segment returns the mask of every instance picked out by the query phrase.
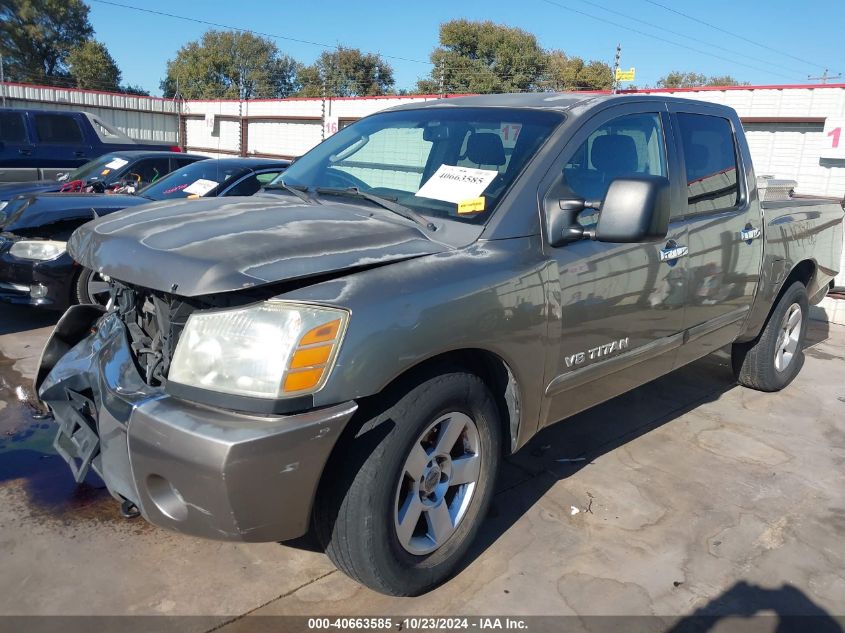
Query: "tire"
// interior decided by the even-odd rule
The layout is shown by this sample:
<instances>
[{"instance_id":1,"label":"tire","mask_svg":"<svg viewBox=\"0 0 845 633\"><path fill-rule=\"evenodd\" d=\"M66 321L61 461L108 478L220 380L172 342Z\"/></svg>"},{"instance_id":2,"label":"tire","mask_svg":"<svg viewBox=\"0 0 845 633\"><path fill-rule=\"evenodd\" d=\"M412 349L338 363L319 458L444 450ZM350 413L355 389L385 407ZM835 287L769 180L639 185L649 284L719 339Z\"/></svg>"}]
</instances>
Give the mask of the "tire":
<instances>
[{"instance_id":1,"label":"tire","mask_svg":"<svg viewBox=\"0 0 845 633\"><path fill-rule=\"evenodd\" d=\"M474 539L491 503L501 450L501 421L497 406L483 380L472 374L452 369L425 376L400 392L381 397L364 411L353 430L336 451L315 504L315 532L331 560L344 574L376 591L395 596L414 596L425 592L449 578Z\"/></svg>"},{"instance_id":2,"label":"tire","mask_svg":"<svg viewBox=\"0 0 845 633\"><path fill-rule=\"evenodd\" d=\"M76 277L73 288L72 297L72 304L94 304L105 305L108 299L108 292L102 293L97 292L98 285L107 283L94 271L86 268L81 268Z\"/></svg>"},{"instance_id":3,"label":"tire","mask_svg":"<svg viewBox=\"0 0 845 633\"><path fill-rule=\"evenodd\" d=\"M804 362L803 347L807 328L809 312L809 303L805 286L800 282L793 282L781 296L759 337L754 341L743 344L734 344L732 350L732 363L734 374L738 382L744 386L761 391L770 392L782 390L797 376Z\"/></svg>"}]
</instances>

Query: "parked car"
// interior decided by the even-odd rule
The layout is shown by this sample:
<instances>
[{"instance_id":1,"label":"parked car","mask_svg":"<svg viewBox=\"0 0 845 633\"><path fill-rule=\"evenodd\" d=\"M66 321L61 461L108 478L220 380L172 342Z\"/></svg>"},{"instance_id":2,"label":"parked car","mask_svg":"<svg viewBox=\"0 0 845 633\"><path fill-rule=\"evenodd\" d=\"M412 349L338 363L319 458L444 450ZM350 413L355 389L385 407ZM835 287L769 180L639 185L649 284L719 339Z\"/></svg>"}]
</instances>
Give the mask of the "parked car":
<instances>
[{"instance_id":1,"label":"parked car","mask_svg":"<svg viewBox=\"0 0 845 633\"><path fill-rule=\"evenodd\" d=\"M199 161L195 161L178 169L134 194L54 193L15 197L0 214L0 301L63 310L75 303L106 303L110 288L101 275L89 268L80 267L66 251L66 241L75 229L93 218L105 216L121 210L160 201L186 199L190 197L250 196L279 175L289 165L288 161L246 158L208 159Z\"/></svg>"},{"instance_id":2,"label":"parked car","mask_svg":"<svg viewBox=\"0 0 845 633\"><path fill-rule=\"evenodd\" d=\"M156 525L192 535L239 541L276 541L299 537L312 526L330 557L343 572L379 592L418 595L448 578L470 546L489 508L499 463L543 428L730 344L737 381L756 390L775 391L786 387L800 370L810 305L824 297L841 261L843 202L808 198L761 202L746 139L737 113L725 106L660 96L520 94L470 97L411 104L374 114L343 129L300 158L274 184L284 189L274 198L199 200L196 205L162 203L86 224L73 235L67 249L81 264L110 276L115 299L109 309L80 305L65 313L44 352L35 387L59 424L55 443L79 482L92 467L129 514L139 513Z\"/></svg>"},{"instance_id":3,"label":"parked car","mask_svg":"<svg viewBox=\"0 0 845 633\"><path fill-rule=\"evenodd\" d=\"M93 114L81 111L72 111L0 108L0 182L13 182L47 180L54 178L60 173L79 167L91 160L107 153L134 150L180 152L177 144L133 139Z\"/></svg>"},{"instance_id":4,"label":"parked car","mask_svg":"<svg viewBox=\"0 0 845 633\"><path fill-rule=\"evenodd\" d=\"M0 183L0 212L4 209L10 199L20 195L27 195L40 193L93 191L101 193L120 188L127 184L139 189L158 180L174 170L200 160L207 160L206 156L191 154L156 151L144 151L134 150L106 154L97 158L74 170L61 174L56 179L10 183Z\"/></svg>"}]
</instances>

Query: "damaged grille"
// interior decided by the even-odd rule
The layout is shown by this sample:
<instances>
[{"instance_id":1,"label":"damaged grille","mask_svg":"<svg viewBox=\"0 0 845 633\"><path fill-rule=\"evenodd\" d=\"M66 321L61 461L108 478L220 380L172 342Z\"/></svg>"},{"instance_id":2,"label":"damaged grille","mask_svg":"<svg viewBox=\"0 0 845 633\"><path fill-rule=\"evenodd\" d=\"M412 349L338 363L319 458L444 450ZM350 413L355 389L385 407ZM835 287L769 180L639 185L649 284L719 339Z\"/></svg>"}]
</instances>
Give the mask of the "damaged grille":
<instances>
[{"instance_id":1,"label":"damaged grille","mask_svg":"<svg viewBox=\"0 0 845 633\"><path fill-rule=\"evenodd\" d=\"M127 328L132 354L138 368L146 383L152 386L159 386L165 383L173 353L180 334L190 314L196 307L175 296L132 287L116 282L112 282L111 299L110 304Z\"/></svg>"}]
</instances>

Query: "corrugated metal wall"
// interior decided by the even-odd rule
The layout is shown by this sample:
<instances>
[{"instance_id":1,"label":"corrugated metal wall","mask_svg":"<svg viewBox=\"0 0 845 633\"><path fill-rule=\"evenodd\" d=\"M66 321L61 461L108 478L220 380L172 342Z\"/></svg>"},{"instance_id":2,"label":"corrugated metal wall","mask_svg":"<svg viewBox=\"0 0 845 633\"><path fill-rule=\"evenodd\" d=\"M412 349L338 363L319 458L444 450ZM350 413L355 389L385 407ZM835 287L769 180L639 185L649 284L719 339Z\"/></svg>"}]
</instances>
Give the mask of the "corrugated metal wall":
<instances>
[{"instance_id":1,"label":"corrugated metal wall","mask_svg":"<svg viewBox=\"0 0 845 633\"><path fill-rule=\"evenodd\" d=\"M23 108L85 110L110 123L131 137L140 140L151 140L178 144L178 105L172 101L158 98L80 90L12 84L4 85L7 107Z\"/></svg>"}]
</instances>

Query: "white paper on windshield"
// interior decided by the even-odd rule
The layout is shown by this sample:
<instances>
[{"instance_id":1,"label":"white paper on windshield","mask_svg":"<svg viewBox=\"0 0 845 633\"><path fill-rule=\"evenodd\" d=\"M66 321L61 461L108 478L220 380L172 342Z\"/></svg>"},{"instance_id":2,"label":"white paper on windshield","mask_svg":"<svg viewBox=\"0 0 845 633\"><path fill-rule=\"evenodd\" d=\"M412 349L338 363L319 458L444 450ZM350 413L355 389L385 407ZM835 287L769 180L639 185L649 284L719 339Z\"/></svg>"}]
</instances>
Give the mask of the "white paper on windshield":
<instances>
[{"instance_id":1,"label":"white paper on windshield","mask_svg":"<svg viewBox=\"0 0 845 633\"><path fill-rule=\"evenodd\" d=\"M446 165L441 165L431 178L417 191L416 196L451 202L456 204L466 199L479 197L486 188L498 174L498 171Z\"/></svg>"},{"instance_id":2,"label":"white paper on windshield","mask_svg":"<svg viewBox=\"0 0 845 633\"><path fill-rule=\"evenodd\" d=\"M204 179L199 179L183 189L182 191L189 194L195 194L200 196L204 195L216 187L219 183L212 180Z\"/></svg>"},{"instance_id":3,"label":"white paper on windshield","mask_svg":"<svg viewBox=\"0 0 845 633\"><path fill-rule=\"evenodd\" d=\"M108 163L104 167L112 169L118 169L126 165L129 161L125 159L119 158L115 158Z\"/></svg>"}]
</instances>

